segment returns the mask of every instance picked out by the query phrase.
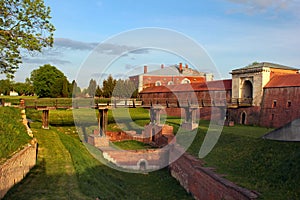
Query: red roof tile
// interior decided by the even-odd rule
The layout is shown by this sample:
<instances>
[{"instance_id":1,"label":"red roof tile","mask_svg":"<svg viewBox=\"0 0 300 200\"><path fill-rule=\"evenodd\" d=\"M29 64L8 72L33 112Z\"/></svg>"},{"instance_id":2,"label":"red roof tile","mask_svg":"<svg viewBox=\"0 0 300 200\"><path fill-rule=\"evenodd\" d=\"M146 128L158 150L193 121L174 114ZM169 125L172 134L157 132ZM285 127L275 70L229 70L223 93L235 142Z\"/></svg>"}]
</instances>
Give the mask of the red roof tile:
<instances>
[{"instance_id":1,"label":"red roof tile","mask_svg":"<svg viewBox=\"0 0 300 200\"><path fill-rule=\"evenodd\" d=\"M210 82L202 83L198 83L184 84L176 85L160 86L156 86L147 88L140 92L143 93L155 93L174 92L193 91L203 91L212 90L210 91L219 90L231 90L232 82L231 78L227 80L211 81Z\"/></svg>"},{"instance_id":2,"label":"red roof tile","mask_svg":"<svg viewBox=\"0 0 300 200\"><path fill-rule=\"evenodd\" d=\"M285 75L281 75L275 76L266 84L265 88L285 87L300 87L300 74L289 74Z\"/></svg>"}]
</instances>

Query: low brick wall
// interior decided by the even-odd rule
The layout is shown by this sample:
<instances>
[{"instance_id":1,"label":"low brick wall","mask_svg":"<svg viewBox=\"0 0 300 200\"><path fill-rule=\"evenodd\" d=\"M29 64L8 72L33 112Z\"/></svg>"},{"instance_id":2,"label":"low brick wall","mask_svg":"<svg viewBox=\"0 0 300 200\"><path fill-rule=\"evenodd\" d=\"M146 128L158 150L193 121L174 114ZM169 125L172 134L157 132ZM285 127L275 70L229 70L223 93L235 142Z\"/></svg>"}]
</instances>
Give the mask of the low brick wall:
<instances>
[{"instance_id":1,"label":"low brick wall","mask_svg":"<svg viewBox=\"0 0 300 200\"><path fill-rule=\"evenodd\" d=\"M192 194L195 199L204 200L208 199L219 200L223 199L226 200L245 200L256 199L259 197L256 193L240 187L229 181L223 178L212 171L212 169L203 167L203 162L186 153L184 153L179 159L169 165L169 168L172 176L179 181L186 191ZM181 153L176 151L176 149L174 149L170 152L170 156L175 153Z\"/></svg>"},{"instance_id":2,"label":"low brick wall","mask_svg":"<svg viewBox=\"0 0 300 200\"><path fill-rule=\"evenodd\" d=\"M36 142L32 142L32 143L17 153L11 158L7 160L4 164L0 165L0 199L4 197L8 190L23 179L30 170L31 168L35 166L36 162L37 150L36 152L37 147L37 143Z\"/></svg>"}]
</instances>

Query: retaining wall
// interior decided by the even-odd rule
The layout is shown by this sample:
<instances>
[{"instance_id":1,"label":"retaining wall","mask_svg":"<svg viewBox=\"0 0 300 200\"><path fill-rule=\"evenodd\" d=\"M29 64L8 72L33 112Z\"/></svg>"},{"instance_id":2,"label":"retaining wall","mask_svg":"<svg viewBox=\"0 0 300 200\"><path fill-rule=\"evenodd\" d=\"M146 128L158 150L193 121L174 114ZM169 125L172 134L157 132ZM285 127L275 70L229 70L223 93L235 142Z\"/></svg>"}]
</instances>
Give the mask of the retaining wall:
<instances>
[{"instance_id":1,"label":"retaining wall","mask_svg":"<svg viewBox=\"0 0 300 200\"><path fill-rule=\"evenodd\" d=\"M242 188L216 174L211 168L207 168L203 167L203 162L186 153L184 153L179 159L169 165L169 168L172 176L177 179L187 192L191 193L195 199L204 200L208 199L219 200L244 200L257 199L258 197L257 193L244 188ZM170 153L171 157L179 153L175 148Z\"/></svg>"},{"instance_id":2,"label":"retaining wall","mask_svg":"<svg viewBox=\"0 0 300 200\"><path fill-rule=\"evenodd\" d=\"M37 150L37 144L34 140L29 145L14 155L3 164L0 165L0 199L2 199L10 188L11 188L16 184L22 180L30 170L31 168L35 166L36 162Z\"/></svg>"}]
</instances>

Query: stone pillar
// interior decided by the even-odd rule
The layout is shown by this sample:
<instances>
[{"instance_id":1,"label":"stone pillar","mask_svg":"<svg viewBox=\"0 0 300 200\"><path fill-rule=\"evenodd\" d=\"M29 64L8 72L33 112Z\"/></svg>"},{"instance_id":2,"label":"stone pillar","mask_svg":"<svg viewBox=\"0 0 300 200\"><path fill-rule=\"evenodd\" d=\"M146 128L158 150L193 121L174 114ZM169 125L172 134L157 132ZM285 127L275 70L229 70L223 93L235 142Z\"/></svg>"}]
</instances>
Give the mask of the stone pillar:
<instances>
[{"instance_id":1,"label":"stone pillar","mask_svg":"<svg viewBox=\"0 0 300 200\"><path fill-rule=\"evenodd\" d=\"M185 121L182 125L183 128L188 130L192 130L196 128L198 128L198 124L196 119L197 117L197 113L198 107L196 106L186 106L188 107L184 107L185 111Z\"/></svg>"},{"instance_id":2,"label":"stone pillar","mask_svg":"<svg viewBox=\"0 0 300 200\"><path fill-rule=\"evenodd\" d=\"M150 109L150 116L151 124L154 124L159 125L160 123L160 111L164 108L161 106L152 106Z\"/></svg>"},{"instance_id":3,"label":"stone pillar","mask_svg":"<svg viewBox=\"0 0 300 200\"><path fill-rule=\"evenodd\" d=\"M99 135L101 136L105 136L106 131L108 122L108 108L106 107L98 107L99 114L98 119L98 125Z\"/></svg>"},{"instance_id":4,"label":"stone pillar","mask_svg":"<svg viewBox=\"0 0 300 200\"><path fill-rule=\"evenodd\" d=\"M42 128L45 129L49 129L49 110L42 110Z\"/></svg>"}]
</instances>

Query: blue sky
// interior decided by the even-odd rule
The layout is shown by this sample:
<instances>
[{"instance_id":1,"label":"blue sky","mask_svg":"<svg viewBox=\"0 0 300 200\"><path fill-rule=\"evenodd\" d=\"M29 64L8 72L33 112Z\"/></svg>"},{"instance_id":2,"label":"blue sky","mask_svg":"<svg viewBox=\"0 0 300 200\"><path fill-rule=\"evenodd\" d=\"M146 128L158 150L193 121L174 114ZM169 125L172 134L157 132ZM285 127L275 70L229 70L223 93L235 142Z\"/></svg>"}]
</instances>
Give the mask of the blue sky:
<instances>
[{"instance_id":1,"label":"blue sky","mask_svg":"<svg viewBox=\"0 0 300 200\"><path fill-rule=\"evenodd\" d=\"M132 0L65 0L61 1L53 0L45 0L45 4L51 7L52 22L56 27L54 47L32 57L23 58L24 62L16 74L15 81L23 81L30 76L30 72L41 65L49 63L54 65L64 72L70 81L76 79L81 87L87 87L90 77L100 81L102 77L110 73L117 78L137 73L142 73L142 65L148 64L154 69L162 63L166 65L190 61L178 56L158 50L146 49L121 56L108 67L100 66L102 61L90 60L91 51L100 43L104 41L107 43L100 52L109 56L116 53L134 49L135 43L129 40L124 43L119 43L114 38L127 31L149 27L153 27L171 30L189 38L203 48L214 64L219 74L218 78L230 78L229 72L233 69L245 66L255 61L264 61L277 63L300 68L300 12L300 2L296 0L189 0L185 1L155 0L136 1ZM87 62L93 73L87 73ZM199 69L209 71L206 65ZM162 38L155 36L157 40L163 43ZM165 42L169 42L168 38Z\"/></svg>"}]
</instances>

